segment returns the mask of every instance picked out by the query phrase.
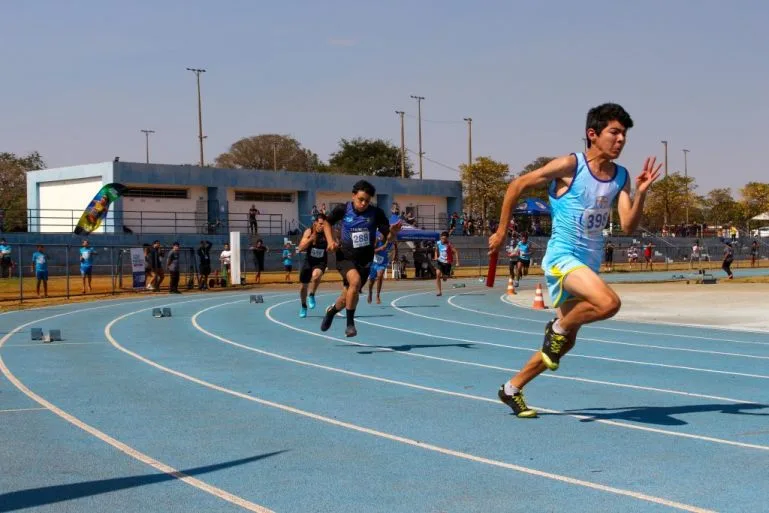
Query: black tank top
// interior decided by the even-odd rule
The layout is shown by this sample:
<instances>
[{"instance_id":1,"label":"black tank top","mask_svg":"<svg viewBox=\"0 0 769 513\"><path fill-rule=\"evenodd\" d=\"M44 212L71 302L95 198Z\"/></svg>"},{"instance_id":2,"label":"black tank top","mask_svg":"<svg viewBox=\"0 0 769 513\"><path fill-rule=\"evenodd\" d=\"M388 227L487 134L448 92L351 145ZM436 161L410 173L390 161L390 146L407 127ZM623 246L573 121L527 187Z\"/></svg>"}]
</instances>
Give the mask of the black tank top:
<instances>
[{"instance_id":1,"label":"black tank top","mask_svg":"<svg viewBox=\"0 0 769 513\"><path fill-rule=\"evenodd\" d=\"M327 248L328 244L324 233L315 233L315 242L309 245L306 250L306 264L311 267L319 265L327 265Z\"/></svg>"}]
</instances>

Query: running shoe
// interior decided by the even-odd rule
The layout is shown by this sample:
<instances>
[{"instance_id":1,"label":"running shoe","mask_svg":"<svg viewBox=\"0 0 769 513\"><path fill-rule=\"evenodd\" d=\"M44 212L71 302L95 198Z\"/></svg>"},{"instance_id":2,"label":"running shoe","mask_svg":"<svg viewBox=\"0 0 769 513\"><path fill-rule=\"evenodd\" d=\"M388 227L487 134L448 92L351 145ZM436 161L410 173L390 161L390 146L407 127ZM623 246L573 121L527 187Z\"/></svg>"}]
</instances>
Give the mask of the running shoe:
<instances>
[{"instance_id":1,"label":"running shoe","mask_svg":"<svg viewBox=\"0 0 769 513\"><path fill-rule=\"evenodd\" d=\"M504 384L502 384L498 392L498 397L504 404L508 405L519 418L537 418L537 412L526 405L522 392L519 392L513 395L506 394L504 388Z\"/></svg>"},{"instance_id":2,"label":"running shoe","mask_svg":"<svg viewBox=\"0 0 769 513\"><path fill-rule=\"evenodd\" d=\"M558 369L560 358L567 343L567 336L555 333L552 329L555 319L548 322L546 326L544 339L541 354L543 362L549 370L554 371Z\"/></svg>"},{"instance_id":3,"label":"running shoe","mask_svg":"<svg viewBox=\"0 0 769 513\"><path fill-rule=\"evenodd\" d=\"M306 307L302 307L300 308L299 317L302 318L306 318L307 314L307 309Z\"/></svg>"}]
</instances>

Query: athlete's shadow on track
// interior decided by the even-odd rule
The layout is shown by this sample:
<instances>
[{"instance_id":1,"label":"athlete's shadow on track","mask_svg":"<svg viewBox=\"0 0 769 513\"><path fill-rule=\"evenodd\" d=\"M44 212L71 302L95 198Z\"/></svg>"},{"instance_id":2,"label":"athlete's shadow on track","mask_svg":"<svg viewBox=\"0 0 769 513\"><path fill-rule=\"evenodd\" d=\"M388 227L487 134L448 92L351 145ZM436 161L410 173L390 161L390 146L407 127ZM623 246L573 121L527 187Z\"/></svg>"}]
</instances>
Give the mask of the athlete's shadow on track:
<instances>
[{"instance_id":1,"label":"athlete's shadow on track","mask_svg":"<svg viewBox=\"0 0 769 513\"><path fill-rule=\"evenodd\" d=\"M375 353L396 351L397 352L406 352L414 349L427 348L452 347L459 347L467 349L473 349L475 344L465 343L458 344L425 344L423 345L411 344L395 346L371 346L375 348L383 349L379 351L374 350L362 351L358 351L358 354L362 354L367 355ZM347 346L351 348L355 346Z\"/></svg>"},{"instance_id":2,"label":"athlete's shadow on track","mask_svg":"<svg viewBox=\"0 0 769 513\"><path fill-rule=\"evenodd\" d=\"M591 422L597 420L620 420L668 426L687 425L687 422L674 417L675 415L691 413L717 412L727 414L762 416L769 416L769 413L752 413L743 410L752 410L769 408L769 405L754 403L739 403L737 404L706 404L669 407L655 407L651 406L639 407L607 408L590 408L575 410L566 410L565 413L589 416L591 417L580 421L585 422Z\"/></svg>"},{"instance_id":3,"label":"athlete's shadow on track","mask_svg":"<svg viewBox=\"0 0 769 513\"><path fill-rule=\"evenodd\" d=\"M36 488L0 494L0 512L7 512L50 504L132 488L173 480L175 477L164 473L160 474L150 474L100 480L89 481L77 483ZM280 454L287 451L283 450L217 464L189 469L180 471L190 476L194 476L241 465Z\"/></svg>"}]
</instances>

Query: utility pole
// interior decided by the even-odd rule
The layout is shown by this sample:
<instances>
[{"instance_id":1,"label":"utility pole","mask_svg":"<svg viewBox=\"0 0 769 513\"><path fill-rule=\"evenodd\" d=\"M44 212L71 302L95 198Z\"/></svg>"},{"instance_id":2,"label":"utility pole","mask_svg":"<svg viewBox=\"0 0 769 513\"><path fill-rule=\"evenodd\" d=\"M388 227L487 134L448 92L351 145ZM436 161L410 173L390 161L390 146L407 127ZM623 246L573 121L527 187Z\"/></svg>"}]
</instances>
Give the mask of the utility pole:
<instances>
[{"instance_id":1,"label":"utility pole","mask_svg":"<svg viewBox=\"0 0 769 513\"><path fill-rule=\"evenodd\" d=\"M154 132L156 131L152 130L143 129L139 131L144 132L146 141L145 143L146 163L149 164L149 134L156 133Z\"/></svg>"},{"instance_id":2,"label":"utility pole","mask_svg":"<svg viewBox=\"0 0 769 513\"><path fill-rule=\"evenodd\" d=\"M468 174L467 178L468 192L468 196L471 197L472 195L473 178L472 173L472 118L468 117L462 119L467 122L468 126ZM468 206L472 207L472 203Z\"/></svg>"},{"instance_id":3,"label":"utility pole","mask_svg":"<svg viewBox=\"0 0 769 513\"><path fill-rule=\"evenodd\" d=\"M586 153L588 148L587 143L588 139L586 138L582 138L582 139L584 146L584 150Z\"/></svg>"},{"instance_id":4,"label":"utility pole","mask_svg":"<svg viewBox=\"0 0 769 513\"><path fill-rule=\"evenodd\" d=\"M419 177L421 181L423 178L423 160L422 139L421 113L421 101L425 99L424 97L412 95L410 97L417 100L418 104L418 128L419 136L418 134L419 148Z\"/></svg>"},{"instance_id":5,"label":"utility pole","mask_svg":"<svg viewBox=\"0 0 769 513\"><path fill-rule=\"evenodd\" d=\"M200 155L200 166L204 168L204 160L203 141L204 139L202 125L202 103L201 99L200 78L200 74L206 72L206 69L185 68L189 71L195 73L197 81L198 105L199 131Z\"/></svg>"},{"instance_id":6,"label":"utility pole","mask_svg":"<svg viewBox=\"0 0 769 513\"><path fill-rule=\"evenodd\" d=\"M273 142L272 146L273 148L273 157L274 167L274 171L277 171L277 144Z\"/></svg>"},{"instance_id":7,"label":"utility pole","mask_svg":"<svg viewBox=\"0 0 769 513\"><path fill-rule=\"evenodd\" d=\"M686 200L685 221L688 228L689 222L689 190L688 175L687 154L691 151L687 149L683 149L685 165L684 173L685 172L686 196Z\"/></svg>"},{"instance_id":8,"label":"utility pole","mask_svg":"<svg viewBox=\"0 0 769 513\"><path fill-rule=\"evenodd\" d=\"M664 170L665 178L669 177L668 176L668 141L664 140L660 142L664 145ZM668 184L666 183L665 195L664 200L664 216L663 224L667 226L668 220L668 197L667 188Z\"/></svg>"},{"instance_id":9,"label":"utility pole","mask_svg":"<svg viewBox=\"0 0 769 513\"><path fill-rule=\"evenodd\" d=\"M401 153L400 157L401 174L401 178L405 178L405 165L406 161L405 152L405 134L404 119L405 111L395 111L400 117L401 144L400 153Z\"/></svg>"}]
</instances>

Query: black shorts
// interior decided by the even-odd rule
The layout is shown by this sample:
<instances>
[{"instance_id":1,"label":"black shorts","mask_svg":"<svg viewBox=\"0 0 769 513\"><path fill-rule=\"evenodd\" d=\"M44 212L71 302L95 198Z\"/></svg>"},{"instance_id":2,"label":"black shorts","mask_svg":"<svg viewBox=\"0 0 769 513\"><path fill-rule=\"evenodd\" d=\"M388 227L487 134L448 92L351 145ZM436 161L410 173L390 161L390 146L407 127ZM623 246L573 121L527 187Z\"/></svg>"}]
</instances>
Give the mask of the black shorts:
<instances>
[{"instance_id":1,"label":"black shorts","mask_svg":"<svg viewBox=\"0 0 769 513\"><path fill-rule=\"evenodd\" d=\"M520 259L519 260L519 261L522 265L524 269L528 269L530 265L530 260Z\"/></svg>"},{"instance_id":2,"label":"black shorts","mask_svg":"<svg viewBox=\"0 0 769 513\"><path fill-rule=\"evenodd\" d=\"M263 258L261 259L256 259L255 262L256 271L259 272L265 271L264 270L264 260Z\"/></svg>"},{"instance_id":3,"label":"black shorts","mask_svg":"<svg viewBox=\"0 0 769 513\"><path fill-rule=\"evenodd\" d=\"M442 275L446 277L450 277L452 264L448 263L439 262L435 262Z\"/></svg>"},{"instance_id":4,"label":"black shorts","mask_svg":"<svg viewBox=\"0 0 769 513\"><path fill-rule=\"evenodd\" d=\"M316 265L311 267L309 266L303 266L300 272L299 281L303 284L309 284L312 278L312 275L315 269L320 269L323 274L328 266L324 265Z\"/></svg>"},{"instance_id":5,"label":"black shorts","mask_svg":"<svg viewBox=\"0 0 769 513\"><path fill-rule=\"evenodd\" d=\"M284 265L284 268L286 272L291 272L292 270L292 265Z\"/></svg>"},{"instance_id":6,"label":"black shorts","mask_svg":"<svg viewBox=\"0 0 769 513\"><path fill-rule=\"evenodd\" d=\"M347 279L347 273L352 269L357 270L361 280L360 285L361 289L368 279L370 271L371 262L366 262L359 260L352 260L344 258L341 253L337 253L336 266L343 279L343 284L345 288L349 287L349 283Z\"/></svg>"},{"instance_id":7,"label":"black shorts","mask_svg":"<svg viewBox=\"0 0 769 513\"><path fill-rule=\"evenodd\" d=\"M515 260L511 259L509 263L509 274L513 274L518 262L518 261L516 258Z\"/></svg>"},{"instance_id":8,"label":"black shorts","mask_svg":"<svg viewBox=\"0 0 769 513\"><path fill-rule=\"evenodd\" d=\"M211 274L211 268L210 263L206 263L206 264L201 263L200 266L200 274L203 275L207 275Z\"/></svg>"}]
</instances>

